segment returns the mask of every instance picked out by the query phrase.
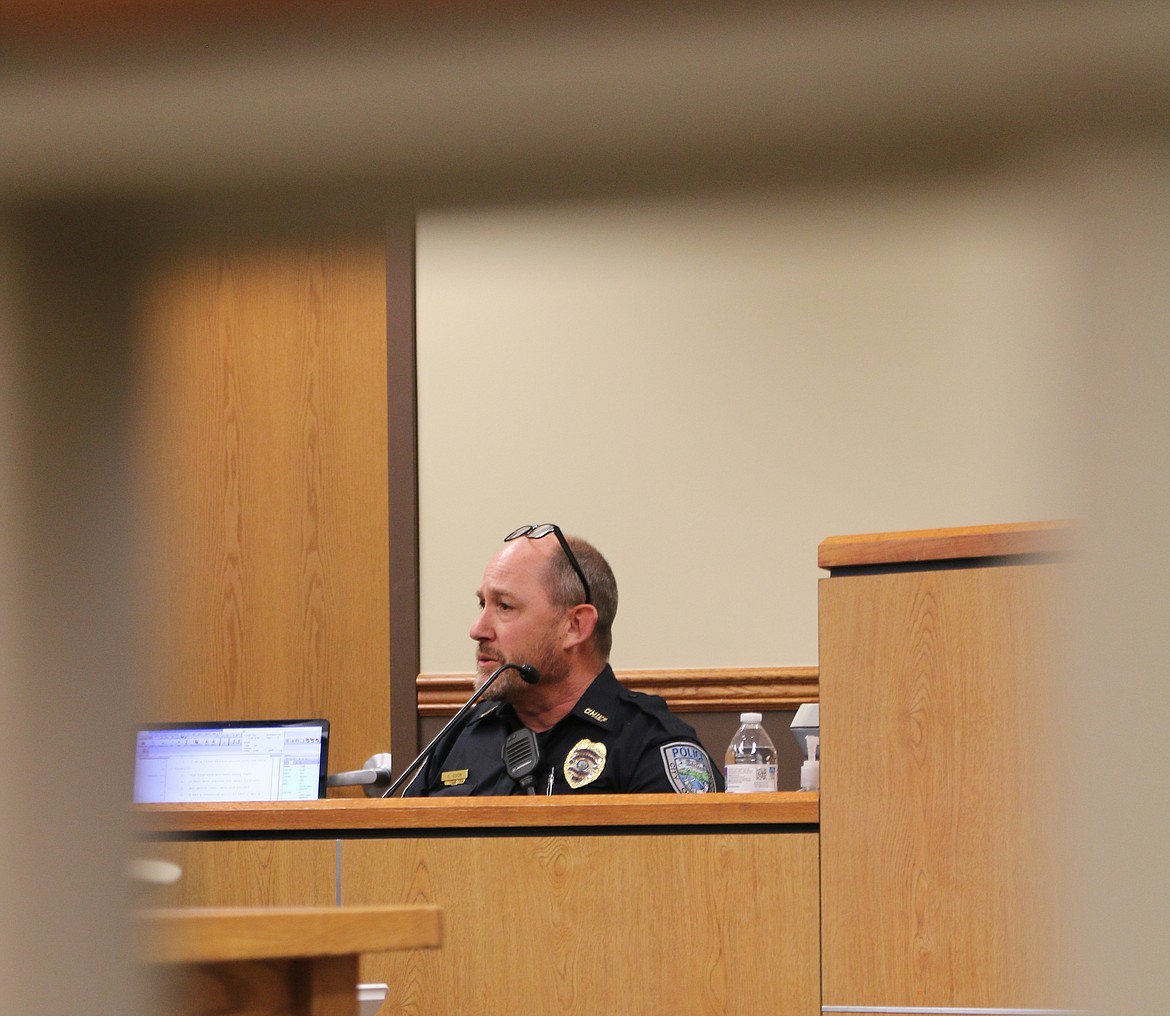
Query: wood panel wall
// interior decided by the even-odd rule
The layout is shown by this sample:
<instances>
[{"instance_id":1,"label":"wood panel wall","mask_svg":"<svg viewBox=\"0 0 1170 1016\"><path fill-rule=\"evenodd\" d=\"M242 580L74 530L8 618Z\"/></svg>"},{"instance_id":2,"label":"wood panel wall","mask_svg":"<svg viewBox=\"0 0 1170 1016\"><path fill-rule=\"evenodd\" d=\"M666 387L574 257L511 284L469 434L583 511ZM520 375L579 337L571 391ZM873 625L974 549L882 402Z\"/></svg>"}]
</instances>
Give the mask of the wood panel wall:
<instances>
[{"instance_id":1,"label":"wood panel wall","mask_svg":"<svg viewBox=\"0 0 1170 1016\"><path fill-rule=\"evenodd\" d=\"M222 243L214 248L192 248L156 259L140 294L139 428L147 517L155 538L150 567L157 638L143 718L187 720L325 716L332 722L331 769L357 768L371 753L389 748L389 605L386 328L386 253L382 236L366 242L308 241L269 247Z\"/></svg>"}]
</instances>

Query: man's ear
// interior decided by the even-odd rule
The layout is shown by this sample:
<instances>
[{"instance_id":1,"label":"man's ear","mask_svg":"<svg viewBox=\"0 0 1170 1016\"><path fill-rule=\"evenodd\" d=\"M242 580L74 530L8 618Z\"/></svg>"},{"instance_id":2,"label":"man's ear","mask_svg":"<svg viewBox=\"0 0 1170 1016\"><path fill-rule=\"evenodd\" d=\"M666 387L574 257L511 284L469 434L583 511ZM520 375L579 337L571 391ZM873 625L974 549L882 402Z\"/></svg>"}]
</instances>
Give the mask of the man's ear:
<instances>
[{"instance_id":1,"label":"man's ear","mask_svg":"<svg viewBox=\"0 0 1170 1016\"><path fill-rule=\"evenodd\" d=\"M569 623L565 638L565 648L586 643L591 639L596 626L598 617L596 607L591 604L579 604L570 610Z\"/></svg>"}]
</instances>

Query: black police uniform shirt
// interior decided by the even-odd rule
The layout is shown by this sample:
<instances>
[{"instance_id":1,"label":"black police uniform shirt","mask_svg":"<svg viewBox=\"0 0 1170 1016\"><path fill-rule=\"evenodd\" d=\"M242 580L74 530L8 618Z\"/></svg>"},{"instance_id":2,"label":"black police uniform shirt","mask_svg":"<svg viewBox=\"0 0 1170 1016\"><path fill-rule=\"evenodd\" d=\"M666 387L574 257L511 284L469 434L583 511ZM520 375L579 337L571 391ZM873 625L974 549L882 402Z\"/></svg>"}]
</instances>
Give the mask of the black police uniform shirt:
<instances>
[{"instance_id":1,"label":"black police uniform shirt","mask_svg":"<svg viewBox=\"0 0 1170 1016\"><path fill-rule=\"evenodd\" d=\"M549 730L537 735L541 758L534 774L533 790L538 794L670 792L693 793L723 791L722 775L701 746L693 728L670 713L662 697L626 690L607 665L583 694L571 711ZM491 702L478 705L463 726L443 737L402 796L461 796L527 793L508 775L501 753L505 738L522 725L510 704Z\"/></svg>"}]
</instances>

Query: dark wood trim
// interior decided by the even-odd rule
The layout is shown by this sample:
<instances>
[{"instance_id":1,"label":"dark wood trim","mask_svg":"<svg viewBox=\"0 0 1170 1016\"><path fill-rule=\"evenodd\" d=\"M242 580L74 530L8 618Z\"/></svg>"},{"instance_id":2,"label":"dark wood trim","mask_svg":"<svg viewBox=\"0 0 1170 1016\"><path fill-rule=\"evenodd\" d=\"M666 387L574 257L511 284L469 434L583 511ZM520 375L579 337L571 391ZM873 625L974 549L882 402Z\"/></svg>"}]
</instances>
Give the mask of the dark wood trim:
<instances>
[{"instance_id":1,"label":"dark wood trim","mask_svg":"<svg viewBox=\"0 0 1170 1016\"><path fill-rule=\"evenodd\" d=\"M619 671L616 676L630 689L662 696L672 711L681 713L759 711L791 709L800 704L819 701L818 667L771 667L767 668L716 668ZM452 715L473 691L473 674L463 674L419 674L417 679L418 713L422 716Z\"/></svg>"},{"instance_id":2,"label":"dark wood trim","mask_svg":"<svg viewBox=\"0 0 1170 1016\"><path fill-rule=\"evenodd\" d=\"M389 734L391 751L396 759L412 759L418 750L418 717L415 683L420 661L419 596L417 409L415 318L415 222L398 219L388 223L386 233L388 480L389 507L390 701Z\"/></svg>"}]
</instances>

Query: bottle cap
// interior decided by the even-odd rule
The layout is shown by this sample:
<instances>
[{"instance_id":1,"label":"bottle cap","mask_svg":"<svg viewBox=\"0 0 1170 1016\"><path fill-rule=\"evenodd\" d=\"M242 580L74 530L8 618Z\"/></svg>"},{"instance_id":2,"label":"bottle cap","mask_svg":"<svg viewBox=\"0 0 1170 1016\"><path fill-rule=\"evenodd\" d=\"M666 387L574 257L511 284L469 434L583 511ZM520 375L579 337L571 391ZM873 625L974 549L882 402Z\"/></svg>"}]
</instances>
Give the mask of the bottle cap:
<instances>
[{"instance_id":1,"label":"bottle cap","mask_svg":"<svg viewBox=\"0 0 1170 1016\"><path fill-rule=\"evenodd\" d=\"M762 722L762 714L758 712L745 712L740 714L740 720L741 724L757 724Z\"/></svg>"}]
</instances>

